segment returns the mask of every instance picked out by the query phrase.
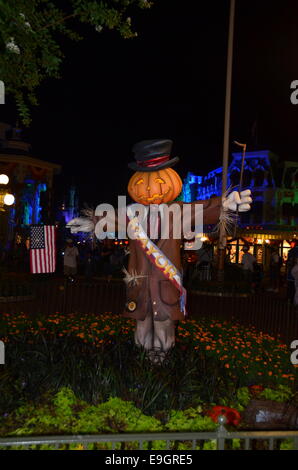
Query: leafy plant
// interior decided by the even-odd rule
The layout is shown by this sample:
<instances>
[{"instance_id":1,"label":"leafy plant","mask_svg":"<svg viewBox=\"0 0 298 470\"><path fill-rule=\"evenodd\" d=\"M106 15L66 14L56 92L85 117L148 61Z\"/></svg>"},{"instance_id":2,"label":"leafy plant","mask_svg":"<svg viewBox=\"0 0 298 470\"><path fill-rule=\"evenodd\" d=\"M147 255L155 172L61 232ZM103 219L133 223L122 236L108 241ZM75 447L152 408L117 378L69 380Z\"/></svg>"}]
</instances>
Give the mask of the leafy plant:
<instances>
[{"instance_id":1,"label":"leafy plant","mask_svg":"<svg viewBox=\"0 0 298 470\"><path fill-rule=\"evenodd\" d=\"M133 403L124 401L118 398L110 398L107 402L94 405L90 405L78 399L70 389L63 388L53 397L47 394L37 406L31 403L22 406L9 415L0 420L0 435L5 436L38 434L40 435L53 433L58 434L64 433L73 434L90 434L132 432L156 432L174 428L181 431L193 424L199 429L214 429L214 422L200 415L200 410L186 410L183 419L183 412L171 412L171 417L168 425L164 426L157 418L143 414L140 409L136 408ZM152 446L150 442L144 442L144 449L149 448L157 450L165 449L166 445L165 441L155 441ZM130 442L125 448L137 448L137 443ZM106 443L105 448L111 448L111 443Z\"/></svg>"},{"instance_id":2,"label":"leafy plant","mask_svg":"<svg viewBox=\"0 0 298 470\"><path fill-rule=\"evenodd\" d=\"M290 440L284 439L286 440L283 440L280 446L280 450L294 450L294 444L293 440L289 439Z\"/></svg>"},{"instance_id":3,"label":"leafy plant","mask_svg":"<svg viewBox=\"0 0 298 470\"><path fill-rule=\"evenodd\" d=\"M165 426L167 430L172 431L195 431L199 432L208 431L212 431L216 429L217 425L207 416L202 416L202 410L199 406L198 408L191 408L184 411L179 410L171 411L170 415L169 420Z\"/></svg>"},{"instance_id":4,"label":"leafy plant","mask_svg":"<svg viewBox=\"0 0 298 470\"><path fill-rule=\"evenodd\" d=\"M62 5L58 0L16 0L12 2L0 0L0 78L5 83L6 91L13 95L19 115L23 123L28 126L31 120L30 113L30 107L37 104L36 92L39 85L47 78L59 78L61 64L64 57L61 45L63 36L75 42L81 39L79 24L86 24L98 33L105 30L117 30L123 38L133 38L138 34L132 30L132 21L130 15L137 9L149 8L152 4L147 0L113 0L108 2L89 0L69 0Z\"/></svg>"},{"instance_id":5,"label":"leafy plant","mask_svg":"<svg viewBox=\"0 0 298 470\"><path fill-rule=\"evenodd\" d=\"M294 396L293 392L288 386L282 385L278 385L276 389L266 388L263 390L259 397L262 398L279 402L288 402Z\"/></svg>"},{"instance_id":6,"label":"leafy plant","mask_svg":"<svg viewBox=\"0 0 298 470\"><path fill-rule=\"evenodd\" d=\"M237 398L238 410L241 411L247 406L251 399L251 394L248 387L242 387L237 390Z\"/></svg>"}]
</instances>

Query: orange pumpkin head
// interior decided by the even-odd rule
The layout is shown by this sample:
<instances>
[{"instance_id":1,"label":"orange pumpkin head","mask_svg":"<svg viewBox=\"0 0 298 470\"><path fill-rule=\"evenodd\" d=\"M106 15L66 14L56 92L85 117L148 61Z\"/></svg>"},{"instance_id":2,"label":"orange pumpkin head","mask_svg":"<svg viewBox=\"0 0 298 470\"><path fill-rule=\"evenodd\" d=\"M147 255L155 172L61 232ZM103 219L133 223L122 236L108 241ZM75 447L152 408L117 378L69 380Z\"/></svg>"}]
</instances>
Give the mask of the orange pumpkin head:
<instances>
[{"instance_id":1,"label":"orange pumpkin head","mask_svg":"<svg viewBox=\"0 0 298 470\"><path fill-rule=\"evenodd\" d=\"M156 171L148 172L137 171L130 179L128 186L128 193L133 200L144 205L168 203L174 200L180 193L182 189L182 181L176 171L171 168L167 168Z\"/></svg>"}]
</instances>

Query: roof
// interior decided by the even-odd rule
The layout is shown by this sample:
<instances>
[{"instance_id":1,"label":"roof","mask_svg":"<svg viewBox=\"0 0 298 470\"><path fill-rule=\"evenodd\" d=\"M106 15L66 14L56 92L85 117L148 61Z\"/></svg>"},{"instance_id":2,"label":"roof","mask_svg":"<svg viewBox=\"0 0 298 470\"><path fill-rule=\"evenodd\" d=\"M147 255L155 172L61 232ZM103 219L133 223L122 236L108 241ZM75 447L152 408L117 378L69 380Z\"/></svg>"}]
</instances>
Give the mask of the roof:
<instances>
[{"instance_id":1,"label":"roof","mask_svg":"<svg viewBox=\"0 0 298 470\"><path fill-rule=\"evenodd\" d=\"M10 163L16 163L20 164L33 166L36 167L50 170L54 170L54 173L59 174L61 170L61 165L43 160L31 157L31 156L24 155L8 154L1 154L0 152L0 164L1 162Z\"/></svg>"}]
</instances>

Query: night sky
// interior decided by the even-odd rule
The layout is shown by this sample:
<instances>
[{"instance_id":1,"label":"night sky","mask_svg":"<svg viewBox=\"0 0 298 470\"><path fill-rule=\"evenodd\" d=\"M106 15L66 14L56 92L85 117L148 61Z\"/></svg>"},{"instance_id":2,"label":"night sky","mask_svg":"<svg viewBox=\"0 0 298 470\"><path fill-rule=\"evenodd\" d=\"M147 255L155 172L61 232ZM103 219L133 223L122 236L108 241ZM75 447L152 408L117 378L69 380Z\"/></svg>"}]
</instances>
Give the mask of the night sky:
<instances>
[{"instance_id":1,"label":"night sky","mask_svg":"<svg viewBox=\"0 0 298 470\"><path fill-rule=\"evenodd\" d=\"M163 0L156 0L154 8L132 14L134 28L139 34L138 38L125 40L115 32L96 33L90 26L81 30L88 37L79 43L65 41L63 48L66 56L62 69L62 80L47 80L40 89L40 107L33 112L33 125L27 134L33 146L33 156L63 164L63 174L60 178L59 192L73 181L78 186L81 204L85 201L94 205L101 202L114 202L117 194L126 194L126 186L131 173L126 164L133 159L131 148L134 143L144 139L170 138L174 141L173 156L179 155L181 161L175 168L183 178L189 170L201 175L221 165L223 138L227 36L228 30L229 1L221 0L204 2ZM236 0L237 5L234 50L233 91L231 142L235 139L248 143L248 150L269 149L284 159L298 160L298 107L290 103L290 83L298 78L298 0L275 1L271 0ZM10 111L1 109L3 121ZM231 144L231 151L239 150Z\"/></svg>"}]
</instances>

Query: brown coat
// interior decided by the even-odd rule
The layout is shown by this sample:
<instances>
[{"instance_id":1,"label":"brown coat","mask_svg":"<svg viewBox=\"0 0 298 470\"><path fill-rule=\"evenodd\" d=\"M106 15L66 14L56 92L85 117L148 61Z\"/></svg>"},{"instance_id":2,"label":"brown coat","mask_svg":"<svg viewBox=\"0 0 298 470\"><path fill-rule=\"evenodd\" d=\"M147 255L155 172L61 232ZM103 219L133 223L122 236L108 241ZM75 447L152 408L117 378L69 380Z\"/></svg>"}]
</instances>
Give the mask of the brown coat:
<instances>
[{"instance_id":1,"label":"brown coat","mask_svg":"<svg viewBox=\"0 0 298 470\"><path fill-rule=\"evenodd\" d=\"M138 241L129 239L130 253L128 271L130 274L134 273L145 276L137 280L137 284L131 283L127 285L127 301L123 315L137 320L144 320L147 314L153 312L154 320L159 321L170 319L174 321L184 319L183 312L180 311L180 304L179 300L180 294L177 288L168 280L166 280L161 271L153 265L141 247ZM177 269L181 271L181 258L180 253L181 239L174 239L170 237L169 239L161 239L155 242L160 249L173 264ZM194 214L194 204L203 204L203 216L204 224L213 224L217 223L219 218L221 205L221 198L217 197L206 201L198 201L192 204L192 217ZM170 218L169 234L171 235L173 227L173 220ZM129 311L128 306L129 304L135 307L134 311ZM181 205L182 201L177 203Z\"/></svg>"}]
</instances>

